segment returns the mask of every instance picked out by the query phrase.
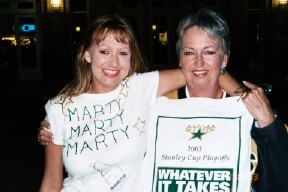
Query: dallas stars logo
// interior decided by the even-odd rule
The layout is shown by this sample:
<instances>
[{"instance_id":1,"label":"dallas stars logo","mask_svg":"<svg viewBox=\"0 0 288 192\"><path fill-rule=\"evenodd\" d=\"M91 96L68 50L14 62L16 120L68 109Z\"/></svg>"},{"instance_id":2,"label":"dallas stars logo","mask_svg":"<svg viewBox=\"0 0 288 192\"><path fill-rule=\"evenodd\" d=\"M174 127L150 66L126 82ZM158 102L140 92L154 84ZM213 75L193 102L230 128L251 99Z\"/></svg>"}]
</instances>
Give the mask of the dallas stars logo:
<instances>
[{"instance_id":1,"label":"dallas stars logo","mask_svg":"<svg viewBox=\"0 0 288 192\"><path fill-rule=\"evenodd\" d=\"M196 138L200 138L198 139L202 140L202 135L206 134L204 133L202 133L200 129L196 132L191 134L193 135L189 140Z\"/></svg>"},{"instance_id":2,"label":"dallas stars logo","mask_svg":"<svg viewBox=\"0 0 288 192\"><path fill-rule=\"evenodd\" d=\"M189 125L188 127L187 125L186 131L192 134L191 138L188 140L191 140L197 138L201 140L202 140L202 136L212 131L214 131L215 127L214 125L210 126L212 125L192 125L194 126Z\"/></svg>"}]
</instances>

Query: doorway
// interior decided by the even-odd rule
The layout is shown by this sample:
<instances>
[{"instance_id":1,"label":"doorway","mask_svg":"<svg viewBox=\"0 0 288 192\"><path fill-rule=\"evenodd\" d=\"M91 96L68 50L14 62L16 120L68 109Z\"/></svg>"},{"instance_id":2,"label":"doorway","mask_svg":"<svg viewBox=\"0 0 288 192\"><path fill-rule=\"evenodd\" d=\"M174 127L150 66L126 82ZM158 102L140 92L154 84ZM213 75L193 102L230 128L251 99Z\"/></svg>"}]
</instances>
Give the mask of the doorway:
<instances>
[{"instance_id":1,"label":"doorway","mask_svg":"<svg viewBox=\"0 0 288 192\"><path fill-rule=\"evenodd\" d=\"M37 23L37 19L35 15L24 15L6 14L2 14L0 18L1 28L1 36L2 42L5 42L11 51L10 50L10 55L11 61L14 66L16 70L17 76L18 81L28 80L34 80L41 79L40 49L39 32Z\"/></svg>"}]
</instances>

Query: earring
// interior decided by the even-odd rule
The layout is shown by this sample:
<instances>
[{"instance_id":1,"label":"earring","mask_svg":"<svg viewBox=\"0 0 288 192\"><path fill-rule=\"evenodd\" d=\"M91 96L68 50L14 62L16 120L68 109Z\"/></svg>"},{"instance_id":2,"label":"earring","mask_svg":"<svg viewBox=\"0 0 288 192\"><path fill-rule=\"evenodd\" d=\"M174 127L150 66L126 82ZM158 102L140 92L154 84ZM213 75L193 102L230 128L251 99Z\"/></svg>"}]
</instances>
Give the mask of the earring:
<instances>
[{"instance_id":1,"label":"earring","mask_svg":"<svg viewBox=\"0 0 288 192\"><path fill-rule=\"evenodd\" d=\"M179 65L180 69L182 66L180 62Z\"/></svg>"},{"instance_id":2,"label":"earring","mask_svg":"<svg viewBox=\"0 0 288 192\"><path fill-rule=\"evenodd\" d=\"M223 75L224 75L226 70L225 66L224 68L223 66L220 72L222 76Z\"/></svg>"}]
</instances>

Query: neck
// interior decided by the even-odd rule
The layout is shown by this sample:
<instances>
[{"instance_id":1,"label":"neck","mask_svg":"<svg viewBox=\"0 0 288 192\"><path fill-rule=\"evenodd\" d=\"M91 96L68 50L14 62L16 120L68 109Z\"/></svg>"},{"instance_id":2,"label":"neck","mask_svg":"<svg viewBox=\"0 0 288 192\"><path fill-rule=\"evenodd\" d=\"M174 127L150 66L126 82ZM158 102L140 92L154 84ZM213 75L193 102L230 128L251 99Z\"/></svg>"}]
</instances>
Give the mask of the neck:
<instances>
[{"instance_id":1,"label":"neck","mask_svg":"<svg viewBox=\"0 0 288 192\"><path fill-rule=\"evenodd\" d=\"M90 86L88 91L87 92L87 93L94 94L102 94L110 92L116 89L118 87L103 87L95 85L92 83Z\"/></svg>"},{"instance_id":2,"label":"neck","mask_svg":"<svg viewBox=\"0 0 288 192\"><path fill-rule=\"evenodd\" d=\"M219 86L212 87L198 86L193 86L191 87L187 86L187 90L191 98L192 97L202 97L216 99L221 99L223 95L223 93L222 88L221 90Z\"/></svg>"}]
</instances>

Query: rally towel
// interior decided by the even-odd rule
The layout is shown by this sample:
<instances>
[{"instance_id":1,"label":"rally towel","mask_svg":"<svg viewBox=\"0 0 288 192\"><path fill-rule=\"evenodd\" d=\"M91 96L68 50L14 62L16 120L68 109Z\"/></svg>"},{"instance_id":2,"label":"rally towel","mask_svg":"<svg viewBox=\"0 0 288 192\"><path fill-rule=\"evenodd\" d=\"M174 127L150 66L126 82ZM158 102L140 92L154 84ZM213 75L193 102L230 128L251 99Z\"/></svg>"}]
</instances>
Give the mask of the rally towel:
<instances>
[{"instance_id":1,"label":"rally towel","mask_svg":"<svg viewBox=\"0 0 288 192\"><path fill-rule=\"evenodd\" d=\"M253 122L253 118L247 110L242 102L237 100L240 97L230 97L222 99L198 98L189 98L177 100L172 100L165 98L160 98L155 106L151 111L148 126L147 150L145 158L143 175L144 183L144 192L246 192L250 191L250 164L251 142L250 130Z\"/></svg>"}]
</instances>

